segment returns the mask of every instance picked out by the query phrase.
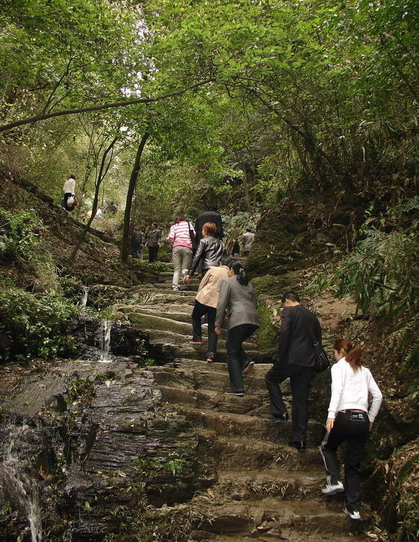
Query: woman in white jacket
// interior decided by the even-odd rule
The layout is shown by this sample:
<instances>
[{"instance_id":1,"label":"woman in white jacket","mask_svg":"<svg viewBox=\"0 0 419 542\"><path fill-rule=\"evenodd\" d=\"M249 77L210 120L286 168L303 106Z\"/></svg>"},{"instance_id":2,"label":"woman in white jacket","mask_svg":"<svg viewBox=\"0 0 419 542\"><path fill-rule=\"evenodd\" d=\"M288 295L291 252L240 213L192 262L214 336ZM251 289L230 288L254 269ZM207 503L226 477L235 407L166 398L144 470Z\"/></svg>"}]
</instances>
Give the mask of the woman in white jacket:
<instances>
[{"instance_id":1,"label":"woman in white jacket","mask_svg":"<svg viewBox=\"0 0 419 542\"><path fill-rule=\"evenodd\" d=\"M362 350L360 346L353 347L349 340L342 339L335 342L333 349L336 362L332 367L331 397L326 424L327 433L320 447L320 451L327 471L326 481L326 487L321 490L324 495L331 495L346 491L346 503L344 511L351 519L360 520L360 477L359 470L361 461L365 454L365 444L382 401L382 394L375 381L370 371L361 364ZM340 476L340 466L337 456L337 447L346 440L346 451L344 460L345 484L342 483ZM368 407L368 398L370 393L372 397L372 403Z\"/></svg>"}]
</instances>

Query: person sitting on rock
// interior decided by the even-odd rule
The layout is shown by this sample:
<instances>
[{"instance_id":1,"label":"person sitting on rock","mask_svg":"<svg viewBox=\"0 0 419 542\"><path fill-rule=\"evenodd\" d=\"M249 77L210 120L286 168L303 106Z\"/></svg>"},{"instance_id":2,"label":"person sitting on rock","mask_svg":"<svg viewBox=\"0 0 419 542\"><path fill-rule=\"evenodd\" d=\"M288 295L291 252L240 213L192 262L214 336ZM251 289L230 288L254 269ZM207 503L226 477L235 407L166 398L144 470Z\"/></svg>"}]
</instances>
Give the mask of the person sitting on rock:
<instances>
[{"instance_id":1,"label":"person sitting on rock","mask_svg":"<svg viewBox=\"0 0 419 542\"><path fill-rule=\"evenodd\" d=\"M243 375L253 370L254 362L246 353L243 348L243 342L251 336L259 327L259 319L254 291L248 280L243 267L239 261L229 263L229 278L224 280L221 284L220 294L216 314L215 331L219 336L221 332L221 327L225 317L226 309L228 317L227 323L228 329L228 336L226 345L230 380L230 390L226 391L227 395L244 396L244 388Z\"/></svg>"},{"instance_id":2,"label":"person sitting on rock","mask_svg":"<svg viewBox=\"0 0 419 542\"><path fill-rule=\"evenodd\" d=\"M220 290L222 281L229 277L229 268L228 266L229 260L222 258L218 267L211 267L202 279L199 286L198 293L195 299L195 303L192 315L193 337L192 344L198 344L202 343L202 337L201 320L203 316L207 316L208 330L207 362L213 362L216 355L217 348L218 336L215 332L215 320Z\"/></svg>"}]
</instances>

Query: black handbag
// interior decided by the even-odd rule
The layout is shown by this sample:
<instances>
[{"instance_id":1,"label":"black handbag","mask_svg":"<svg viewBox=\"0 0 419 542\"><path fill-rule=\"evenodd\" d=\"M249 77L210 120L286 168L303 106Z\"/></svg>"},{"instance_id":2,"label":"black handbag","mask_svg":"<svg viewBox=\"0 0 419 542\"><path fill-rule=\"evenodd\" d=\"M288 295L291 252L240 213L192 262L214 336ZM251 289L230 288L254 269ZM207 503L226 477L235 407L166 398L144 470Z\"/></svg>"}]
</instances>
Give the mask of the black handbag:
<instances>
[{"instance_id":1,"label":"black handbag","mask_svg":"<svg viewBox=\"0 0 419 542\"><path fill-rule=\"evenodd\" d=\"M330 361L328 355L324 349L317 340L312 329L307 320L306 322L313 342L314 350L314 373L322 373L330 367Z\"/></svg>"},{"instance_id":2,"label":"black handbag","mask_svg":"<svg viewBox=\"0 0 419 542\"><path fill-rule=\"evenodd\" d=\"M192 250L195 251L197 247L196 236L193 231L189 222L188 223L189 234L192 246Z\"/></svg>"}]
</instances>

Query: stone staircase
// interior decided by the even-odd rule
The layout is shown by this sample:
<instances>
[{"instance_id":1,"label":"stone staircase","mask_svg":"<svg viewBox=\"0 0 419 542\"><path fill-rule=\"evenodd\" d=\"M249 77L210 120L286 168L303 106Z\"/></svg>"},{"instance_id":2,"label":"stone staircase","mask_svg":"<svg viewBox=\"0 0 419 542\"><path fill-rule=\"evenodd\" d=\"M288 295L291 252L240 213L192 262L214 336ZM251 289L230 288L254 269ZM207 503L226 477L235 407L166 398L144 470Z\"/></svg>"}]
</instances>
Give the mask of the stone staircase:
<instances>
[{"instance_id":1,"label":"stone staircase","mask_svg":"<svg viewBox=\"0 0 419 542\"><path fill-rule=\"evenodd\" d=\"M189 421L195 429L205 450L214 458L216 483L193 497L188 506L203 513L205 518L190 536L189 541L209 540L219 542L272 541L305 542L359 542L368 540L369 520L353 522L343 514L343 496L323 498L320 489L324 483L324 472L317 447L322 435L322 426L312 421L309 425L307 452L300 453L287 445L291 432L290 422L282 422L269 418L269 402L263 376L271 365L263 363L263 356L257 350L256 337L244 346L257 362L253 372L245 376L245 397L234 397L223 395L229 384L225 352L225 335L220 339L218 361L209 365L205 360L206 341L199 347L190 344L191 332L190 318L197 282L191 284L186 291L176 292L171 291L171 273L163 273L164 282L141 289L144 302L133 305L122 305L118 307L138 328L149 330L151 343L174 349L174 361L166 365L151 367L156 385L160 388L163 401ZM286 400L290 401L289 390L285 387ZM364 509L363 515L367 518L368 512Z\"/></svg>"}]
</instances>

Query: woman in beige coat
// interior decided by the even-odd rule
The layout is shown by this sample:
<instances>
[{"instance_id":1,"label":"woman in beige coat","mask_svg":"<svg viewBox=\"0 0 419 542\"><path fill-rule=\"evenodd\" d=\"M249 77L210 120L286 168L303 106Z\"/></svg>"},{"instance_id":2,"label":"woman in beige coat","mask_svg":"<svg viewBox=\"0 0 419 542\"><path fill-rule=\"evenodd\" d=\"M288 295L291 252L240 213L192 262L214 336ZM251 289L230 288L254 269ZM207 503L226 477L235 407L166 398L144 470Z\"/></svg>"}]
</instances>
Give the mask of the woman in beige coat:
<instances>
[{"instance_id":1,"label":"woman in beige coat","mask_svg":"<svg viewBox=\"0 0 419 542\"><path fill-rule=\"evenodd\" d=\"M221 259L218 267L211 267L204 276L200 283L197 295L195 299L195 305L192 314L193 337L191 343L194 344L202 344L202 338L201 322L202 316L207 315L208 323L208 335L207 362L213 362L216 354L218 336L215 332L215 320L221 283L225 279L229 277L229 268L227 260Z\"/></svg>"}]
</instances>

